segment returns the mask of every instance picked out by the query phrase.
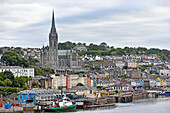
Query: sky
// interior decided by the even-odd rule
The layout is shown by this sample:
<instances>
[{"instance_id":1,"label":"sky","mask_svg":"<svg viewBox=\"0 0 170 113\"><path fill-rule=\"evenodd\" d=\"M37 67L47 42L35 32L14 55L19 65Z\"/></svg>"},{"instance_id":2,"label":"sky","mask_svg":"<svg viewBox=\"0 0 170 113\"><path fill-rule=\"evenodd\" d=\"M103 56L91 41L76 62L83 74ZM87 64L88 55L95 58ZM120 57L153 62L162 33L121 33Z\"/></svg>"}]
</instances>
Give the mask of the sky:
<instances>
[{"instance_id":1,"label":"sky","mask_svg":"<svg viewBox=\"0 0 170 113\"><path fill-rule=\"evenodd\" d=\"M90 43L99 44L102 42L106 42L109 46L120 47L122 48L127 46L130 47L138 47L155 48L166 49L170 50L170 0L0 0L0 47L6 46L11 47L11 46L18 47L41 47L48 44L50 28L51 26L52 11L54 10L55 16L56 27L59 37L59 42L64 42L69 41L78 43L79 42L90 44Z\"/></svg>"}]
</instances>

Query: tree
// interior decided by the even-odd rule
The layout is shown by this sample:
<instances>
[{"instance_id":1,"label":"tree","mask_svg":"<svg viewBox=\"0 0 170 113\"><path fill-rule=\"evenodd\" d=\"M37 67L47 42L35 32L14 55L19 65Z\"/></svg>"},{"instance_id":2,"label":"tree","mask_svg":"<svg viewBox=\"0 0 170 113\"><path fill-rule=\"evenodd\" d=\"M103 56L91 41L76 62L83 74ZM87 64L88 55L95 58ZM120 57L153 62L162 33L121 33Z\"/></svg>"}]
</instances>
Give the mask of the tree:
<instances>
[{"instance_id":1,"label":"tree","mask_svg":"<svg viewBox=\"0 0 170 113\"><path fill-rule=\"evenodd\" d=\"M11 83L10 79L6 78L8 79L5 79L4 84L6 86L11 86L12 85L12 81Z\"/></svg>"},{"instance_id":2,"label":"tree","mask_svg":"<svg viewBox=\"0 0 170 113\"><path fill-rule=\"evenodd\" d=\"M23 86L24 91L25 90L29 88L30 86L28 84L25 86Z\"/></svg>"},{"instance_id":3,"label":"tree","mask_svg":"<svg viewBox=\"0 0 170 113\"><path fill-rule=\"evenodd\" d=\"M150 88L150 84L144 84L144 86L142 87L146 88Z\"/></svg>"},{"instance_id":4,"label":"tree","mask_svg":"<svg viewBox=\"0 0 170 113\"><path fill-rule=\"evenodd\" d=\"M81 83L79 83L75 86L85 86Z\"/></svg>"},{"instance_id":5,"label":"tree","mask_svg":"<svg viewBox=\"0 0 170 113\"><path fill-rule=\"evenodd\" d=\"M43 71L38 67L34 67L34 71L35 75L45 75Z\"/></svg>"},{"instance_id":6,"label":"tree","mask_svg":"<svg viewBox=\"0 0 170 113\"><path fill-rule=\"evenodd\" d=\"M19 84L19 79L16 79L19 77L16 77L14 81L14 86L17 87L21 87L20 82Z\"/></svg>"},{"instance_id":7,"label":"tree","mask_svg":"<svg viewBox=\"0 0 170 113\"><path fill-rule=\"evenodd\" d=\"M9 66L13 66L17 64L19 63L17 62L19 58L18 59L18 55L14 52L10 51L6 51L1 58L2 62L6 65Z\"/></svg>"},{"instance_id":8,"label":"tree","mask_svg":"<svg viewBox=\"0 0 170 113\"><path fill-rule=\"evenodd\" d=\"M31 65L35 65L37 64L35 63L40 61L38 59L34 59L31 57L29 57L28 60L29 64Z\"/></svg>"},{"instance_id":9,"label":"tree","mask_svg":"<svg viewBox=\"0 0 170 113\"><path fill-rule=\"evenodd\" d=\"M22 76L20 77L15 77L14 82L14 86L17 87L24 87L25 85L28 80L31 80L31 78Z\"/></svg>"},{"instance_id":10,"label":"tree","mask_svg":"<svg viewBox=\"0 0 170 113\"><path fill-rule=\"evenodd\" d=\"M59 88L57 89L62 90L62 87L60 86L57 87Z\"/></svg>"},{"instance_id":11,"label":"tree","mask_svg":"<svg viewBox=\"0 0 170 113\"><path fill-rule=\"evenodd\" d=\"M8 78L11 82L12 81L13 84L14 80L14 76L12 72L10 71L6 71L8 70L4 71L3 76L3 78L4 80Z\"/></svg>"},{"instance_id":12,"label":"tree","mask_svg":"<svg viewBox=\"0 0 170 113\"><path fill-rule=\"evenodd\" d=\"M8 101L7 100L6 96L5 98L4 96L4 102Z\"/></svg>"},{"instance_id":13,"label":"tree","mask_svg":"<svg viewBox=\"0 0 170 113\"><path fill-rule=\"evenodd\" d=\"M3 81L3 77L0 76L0 81Z\"/></svg>"},{"instance_id":14,"label":"tree","mask_svg":"<svg viewBox=\"0 0 170 113\"><path fill-rule=\"evenodd\" d=\"M3 86L4 85L3 81L0 81L0 86Z\"/></svg>"},{"instance_id":15,"label":"tree","mask_svg":"<svg viewBox=\"0 0 170 113\"><path fill-rule=\"evenodd\" d=\"M14 52L12 51L6 51L1 58L1 61L7 66L19 66L28 67L29 65L29 64L28 60L20 57Z\"/></svg>"},{"instance_id":16,"label":"tree","mask_svg":"<svg viewBox=\"0 0 170 113\"><path fill-rule=\"evenodd\" d=\"M58 49L62 49L66 50L74 48L76 45L76 44L69 41L62 43L58 43Z\"/></svg>"},{"instance_id":17,"label":"tree","mask_svg":"<svg viewBox=\"0 0 170 113\"><path fill-rule=\"evenodd\" d=\"M1 72L0 75L3 79L3 74L5 73Z\"/></svg>"},{"instance_id":18,"label":"tree","mask_svg":"<svg viewBox=\"0 0 170 113\"><path fill-rule=\"evenodd\" d=\"M9 104L12 102L10 101L12 100L8 99Z\"/></svg>"},{"instance_id":19,"label":"tree","mask_svg":"<svg viewBox=\"0 0 170 113\"><path fill-rule=\"evenodd\" d=\"M123 69L128 69L128 66L126 65L121 68Z\"/></svg>"},{"instance_id":20,"label":"tree","mask_svg":"<svg viewBox=\"0 0 170 113\"><path fill-rule=\"evenodd\" d=\"M0 48L0 54L4 53L3 52L2 48Z\"/></svg>"},{"instance_id":21,"label":"tree","mask_svg":"<svg viewBox=\"0 0 170 113\"><path fill-rule=\"evenodd\" d=\"M39 88L39 87L38 83L34 82L32 84L33 89L34 88Z\"/></svg>"},{"instance_id":22,"label":"tree","mask_svg":"<svg viewBox=\"0 0 170 113\"><path fill-rule=\"evenodd\" d=\"M48 75L53 74L55 73L53 69L49 68L39 67L31 66L31 65L28 67L33 68L34 68L34 71L35 75L40 75L44 76Z\"/></svg>"}]
</instances>

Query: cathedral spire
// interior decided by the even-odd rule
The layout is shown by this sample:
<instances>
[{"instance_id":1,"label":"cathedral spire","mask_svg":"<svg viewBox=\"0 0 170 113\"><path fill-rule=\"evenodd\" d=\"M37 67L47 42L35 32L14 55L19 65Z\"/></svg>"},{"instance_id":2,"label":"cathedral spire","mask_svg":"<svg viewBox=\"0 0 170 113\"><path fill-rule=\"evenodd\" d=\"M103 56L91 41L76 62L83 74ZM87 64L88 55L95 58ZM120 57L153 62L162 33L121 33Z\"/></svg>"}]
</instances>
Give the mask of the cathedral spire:
<instances>
[{"instance_id":1,"label":"cathedral spire","mask_svg":"<svg viewBox=\"0 0 170 113\"><path fill-rule=\"evenodd\" d=\"M53 9L52 20L51 33L56 33L55 22L54 14L54 10Z\"/></svg>"}]
</instances>

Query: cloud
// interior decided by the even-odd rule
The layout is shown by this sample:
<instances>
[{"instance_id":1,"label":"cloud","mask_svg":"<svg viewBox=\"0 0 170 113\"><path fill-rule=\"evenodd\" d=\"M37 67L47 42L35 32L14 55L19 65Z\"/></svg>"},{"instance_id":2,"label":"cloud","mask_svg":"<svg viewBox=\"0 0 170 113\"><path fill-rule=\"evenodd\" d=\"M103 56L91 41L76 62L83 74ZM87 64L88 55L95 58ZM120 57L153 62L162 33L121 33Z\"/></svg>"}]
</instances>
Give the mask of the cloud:
<instances>
[{"instance_id":1,"label":"cloud","mask_svg":"<svg viewBox=\"0 0 170 113\"><path fill-rule=\"evenodd\" d=\"M162 48L170 49L169 45L170 41L170 4L169 0L165 0L163 3L161 0L119 0L83 0L79 1L75 0L67 0L57 1L51 0L47 1L43 0L31 0L27 1L19 0L0 0L0 15L1 13L0 22L0 42L4 42L0 46L11 46L34 47L40 47L44 44L48 44L48 34L50 29L51 23L51 14L53 9L55 10L56 24L59 35L59 41L63 42L68 41L92 43L100 43L104 41L110 45L110 46L121 47L129 46L133 47L137 47L141 46L151 48L151 47Z\"/></svg>"}]
</instances>

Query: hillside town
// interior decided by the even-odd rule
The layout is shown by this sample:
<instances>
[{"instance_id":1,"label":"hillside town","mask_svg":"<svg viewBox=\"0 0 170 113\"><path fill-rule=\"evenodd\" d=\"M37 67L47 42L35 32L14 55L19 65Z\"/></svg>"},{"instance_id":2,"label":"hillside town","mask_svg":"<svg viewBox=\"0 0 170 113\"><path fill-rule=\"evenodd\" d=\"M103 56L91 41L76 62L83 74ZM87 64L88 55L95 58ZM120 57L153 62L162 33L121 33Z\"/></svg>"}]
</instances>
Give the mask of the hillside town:
<instances>
[{"instance_id":1,"label":"hillside town","mask_svg":"<svg viewBox=\"0 0 170 113\"><path fill-rule=\"evenodd\" d=\"M148 97L150 95L153 97L166 96L170 96L170 50L162 50L153 48L149 49L142 47L136 48L128 47L122 48L124 49L118 48L110 47L104 42L98 45L97 44L75 43L70 42L58 43L58 35L55 26L54 11L52 17L52 22L49 37L49 45L38 48L7 47L0 47L0 92L1 96L0 101L0 107L2 107L4 103L11 103L15 106L21 106L15 110L33 110L33 106L30 107L30 103L33 105L42 106L48 110L47 105L51 106L55 100L63 97L63 95L69 97L78 107L82 108L108 106L115 105L112 103L119 103L131 102L136 99L140 99Z\"/></svg>"}]
</instances>

